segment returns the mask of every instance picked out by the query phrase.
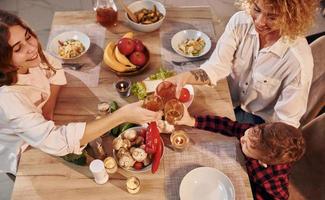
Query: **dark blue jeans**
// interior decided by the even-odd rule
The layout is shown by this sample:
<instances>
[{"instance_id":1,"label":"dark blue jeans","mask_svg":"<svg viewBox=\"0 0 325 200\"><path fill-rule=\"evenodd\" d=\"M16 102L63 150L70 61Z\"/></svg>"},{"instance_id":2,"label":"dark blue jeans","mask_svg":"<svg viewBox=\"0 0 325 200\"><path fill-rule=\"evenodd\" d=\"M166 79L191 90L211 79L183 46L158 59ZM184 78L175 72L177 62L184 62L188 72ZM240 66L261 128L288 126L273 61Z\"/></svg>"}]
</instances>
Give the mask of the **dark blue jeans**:
<instances>
[{"instance_id":1,"label":"dark blue jeans","mask_svg":"<svg viewBox=\"0 0 325 200\"><path fill-rule=\"evenodd\" d=\"M243 123L260 124L265 123L265 121L260 117L256 115L254 115L250 113L246 112L243 110L239 107L239 106L234 109L234 110L236 118L237 121Z\"/></svg>"}]
</instances>

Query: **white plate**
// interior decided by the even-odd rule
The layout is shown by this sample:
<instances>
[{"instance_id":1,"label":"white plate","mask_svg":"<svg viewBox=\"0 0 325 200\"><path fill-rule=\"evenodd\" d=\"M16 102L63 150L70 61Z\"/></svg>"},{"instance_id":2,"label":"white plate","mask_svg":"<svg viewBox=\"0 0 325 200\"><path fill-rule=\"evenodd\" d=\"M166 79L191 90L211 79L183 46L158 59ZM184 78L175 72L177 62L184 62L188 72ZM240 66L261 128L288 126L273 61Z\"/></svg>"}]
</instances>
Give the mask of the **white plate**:
<instances>
[{"instance_id":1,"label":"white plate","mask_svg":"<svg viewBox=\"0 0 325 200\"><path fill-rule=\"evenodd\" d=\"M147 166L141 169L142 170L137 170L132 167L133 168L128 168L120 167L123 169L130 172L135 173L140 173L150 171L152 167L152 164L151 164ZM143 126L133 127L129 129L132 129L137 131L137 132L144 128L146 128L147 124L146 124ZM118 161L114 148L113 150L113 156L117 163L118 163ZM123 136L121 135L123 135L125 131L121 133L118 137L119 138ZM163 147L163 150L161 158L163 157L164 153L164 149ZM163 140L161 139L163 146L164 147L164 145ZM127 130L129 130L128 128Z\"/></svg>"},{"instance_id":2,"label":"white plate","mask_svg":"<svg viewBox=\"0 0 325 200\"><path fill-rule=\"evenodd\" d=\"M234 187L229 178L224 174L220 171L214 168L208 167L201 167L194 169L187 174L186 174L181 183L179 191L180 197L181 200L235 200L235 192Z\"/></svg>"},{"instance_id":3,"label":"white plate","mask_svg":"<svg viewBox=\"0 0 325 200\"><path fill-rule=\"evenodd\" d=\"M200 31L196 30L182 30L174 35L171 40L171 45L174 50L175 51L180 55L185 57L192 58L199 57L204 55L210 50L211 46L211 41L209 37L204 33ZM205 42L206 43L203 49L200 54L196 56L188 55L185 54L178 48L179 44L180 44L187 39L195 39L199 38L200 36Z\"/></svg>"},{"instance_id":4,"label":"white plate","mask_svg":"<svg viewBox=\"0 0 325 200\"><path fill-rule=\"evenodd\" d=\"M69 32L64 32L54 37L51 42L49 48L50 52L55 56L61 59L69 60L70 59L74 59L79 57L86 53L90 46L90 41L89 37L85 34L81 32L77 31L67 31ZM73 39L78 40L84 45L85 49L81 54L75 57L71 58L62 58L58 53L58 49L59 45L58 41L62 41L63 42L70 39Z\"/></svg>"}]
</instances>

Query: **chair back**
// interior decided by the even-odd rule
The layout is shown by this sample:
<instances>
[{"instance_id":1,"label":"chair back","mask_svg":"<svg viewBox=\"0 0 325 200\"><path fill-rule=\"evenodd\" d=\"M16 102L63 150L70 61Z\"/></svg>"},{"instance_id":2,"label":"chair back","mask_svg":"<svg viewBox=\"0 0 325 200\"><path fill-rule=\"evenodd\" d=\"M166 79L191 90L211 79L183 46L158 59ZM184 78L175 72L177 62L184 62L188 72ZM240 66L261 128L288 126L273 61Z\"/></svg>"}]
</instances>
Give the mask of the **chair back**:
<instances>
[{"instance_id":1,"label":"chair back","mask_svg":"<svg viewBox=\"0 0 325 200\"><path fill-rule=\"evenodd\" d=\"M325 105L325 36L321 36L310 44L314 62L313 77L309 94L306 113L303 115L300 121L301 125L301 127L305 125L317 116L317 115Z\"/></svg>"}]
</instances>

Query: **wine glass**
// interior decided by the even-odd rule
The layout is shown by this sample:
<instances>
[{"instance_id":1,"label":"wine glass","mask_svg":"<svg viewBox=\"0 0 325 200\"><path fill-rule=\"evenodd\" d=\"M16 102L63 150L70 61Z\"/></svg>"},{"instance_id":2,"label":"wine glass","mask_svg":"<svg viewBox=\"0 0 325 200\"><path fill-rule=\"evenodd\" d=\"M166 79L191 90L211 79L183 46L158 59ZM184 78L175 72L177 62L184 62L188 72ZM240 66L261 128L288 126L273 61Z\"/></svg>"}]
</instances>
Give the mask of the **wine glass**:
<instances>
[{"instance_id":1,"label":"wine glass","mask_svg":"<svg viewBox=\"0 0 325 200\"><path fill-rule=\"evenodd\" d=\"M158 111L163 109L163 102L161 98L161 97L158 96L154 94L150 94L152 95L145 96L147 97L145 98L143 103L143 107L149 110L157 112Z\"/></svg>"},{"instance_id":2,"label":"wine glass","mask_svg":"<svg viewBox=\"0 0 325 200\"><path fill-rule=\"evenodd\" d=\"M164 111L165 119L167 122L171 124L175 124L175 121L181 120L184 114L184 107L182 103L178 100L176 99L172 99L168 101L167 101L164 107Z\"/></svg>"},{"instance_id":3,"label":"wine glass","mask_svg":"<svg viewBox=\"0 0 325 200\"><path fill-rule=\"evenodd\" d=\"M156 88L156 94L161 97L164 103L172 99L176 99L176 85L171 82L167 81L162 81Z\"/></svg>"}]
</instances>

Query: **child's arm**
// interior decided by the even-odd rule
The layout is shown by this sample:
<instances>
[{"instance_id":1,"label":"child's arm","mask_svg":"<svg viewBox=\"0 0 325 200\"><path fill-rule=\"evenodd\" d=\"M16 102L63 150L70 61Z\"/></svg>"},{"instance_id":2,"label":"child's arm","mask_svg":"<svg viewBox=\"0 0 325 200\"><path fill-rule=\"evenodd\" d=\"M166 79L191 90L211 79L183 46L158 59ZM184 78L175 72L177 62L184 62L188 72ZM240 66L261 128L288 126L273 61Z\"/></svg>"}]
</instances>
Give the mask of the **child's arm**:
<instances>
[{"instance_id":1,"label":"child's arm","mask_svg":"<svg viewBox=\"0 0 325 200\"><path fill-rule=\"evenodd\" d=\"M246 123L241 123L233 121L228 118L224 117L214 116L206 115L208 116L195 116L195 127L201 129L207 130L215 132L218 132L224 135L231 136L235 136L239 139L242 135L243 136L245 131L254 125Z\"/></svg>"},{"instance_id":2,"label":"child's arm","mask_svg":"<svg viewBox=\"0 0 325 200\"><path fill-rule=\"evenodd\" d=\"M282 178L274 178L261 183L260 188L261 186L260 190L258 186L256 189L255 194L256 199L266 199L282 200L286 200L289 198L288 183L289 182Z\"/></svg>"}]
</instances>

